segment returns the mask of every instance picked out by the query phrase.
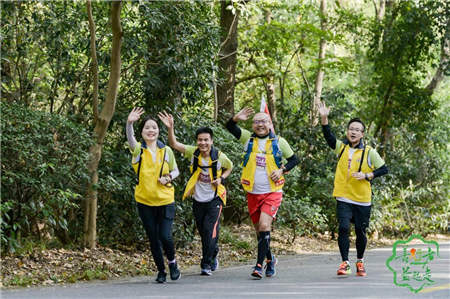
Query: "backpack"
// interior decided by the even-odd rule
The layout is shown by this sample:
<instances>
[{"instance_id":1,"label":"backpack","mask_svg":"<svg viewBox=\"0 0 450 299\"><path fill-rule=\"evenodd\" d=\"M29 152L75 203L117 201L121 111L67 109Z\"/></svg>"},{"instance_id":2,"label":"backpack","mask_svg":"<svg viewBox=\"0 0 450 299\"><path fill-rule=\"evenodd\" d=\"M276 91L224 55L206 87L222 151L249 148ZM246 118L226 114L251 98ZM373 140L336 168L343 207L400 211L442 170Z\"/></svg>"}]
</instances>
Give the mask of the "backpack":
<instances>
[{"instance_id":1,"label":"backpack","mask_svg":"<svg viewBox=\"0 0 450 299\"><path fill-rule=\"evenodd\" d=\"M280 168L282 164L282 154L279 148L278 141L279 141L279 137L277 137L271 130L269 134L269 139L272 140L272 153L274 157L277 167ZM247 165L249 158L253 148L254 138L256 138L257 137L255 133L253 133L249 140L247 147L247 150L244 156L244 159L242 165L244 167Z\"/></svg>"}]
</instances>

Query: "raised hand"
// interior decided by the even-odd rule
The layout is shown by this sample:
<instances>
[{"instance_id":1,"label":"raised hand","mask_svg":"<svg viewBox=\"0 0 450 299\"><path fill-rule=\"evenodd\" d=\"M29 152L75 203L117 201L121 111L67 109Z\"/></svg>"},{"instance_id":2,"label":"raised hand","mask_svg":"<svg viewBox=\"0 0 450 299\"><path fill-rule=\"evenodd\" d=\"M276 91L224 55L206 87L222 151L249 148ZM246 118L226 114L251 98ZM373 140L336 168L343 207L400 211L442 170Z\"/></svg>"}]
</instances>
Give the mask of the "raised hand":
<instances>
[{"instance_id":1,"label":"raised hand","mask_svg":"<svg viewBox=\"0 0 450 299\"><path fill-rule=\"evenodd\" d=\"M330 108L326 106L324 102L319 102L318 107L318 111L321 117L328 117L330 110Z\"/></svg>"},{"instance_id":2,"label":"raised hand","mask_svg":"<svg viewBox=\"0 0 450 299\"><path fill-rule=\"evenodd\" d=\"M166 127L169 128L169 129L174 127L174 123L173 116L165 111L163 112L159 112L158 115L159 118Z\"/></svg>"},{"instance_id":3,"label":"raised hand","mask_svg":"<svg viewBox=\"0 0 450 299\"><path fill-rule=\"evenodd\" d=\"M137 108L133 108L128 117L127 121L131 123L135 122L135 121L139 120L140 116L144 113L144 109L139 107Z\"/></svg>"},{"instance_id":4,"label":"raised hand","mask_svg":"<svg viewBox=\"0 0 450 299\"><path fill-rule=\"evenodd\" d=\"M250 115L254 114L254 112L253 108L247 107L245 107L234 116L233 119L236 122L240 121L244 121L248 119L250 116Z\"/></svg>"}]
</instances>

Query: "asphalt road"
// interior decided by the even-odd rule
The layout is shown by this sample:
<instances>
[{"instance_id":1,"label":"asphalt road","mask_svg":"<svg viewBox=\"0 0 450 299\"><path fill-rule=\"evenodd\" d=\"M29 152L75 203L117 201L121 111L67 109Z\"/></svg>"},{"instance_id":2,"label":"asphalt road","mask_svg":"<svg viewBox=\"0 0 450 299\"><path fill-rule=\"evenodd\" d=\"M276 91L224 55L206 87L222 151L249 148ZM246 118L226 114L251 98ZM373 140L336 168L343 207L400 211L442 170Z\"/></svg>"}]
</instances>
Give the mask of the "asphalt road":
<instances>
[{"instance_id":1,"label":"asphalt road","mask_svg":"<svg viewBox=\"0 0 450 299\"><path fill-rule=\"evenodd\" d=\"M47 298L163 298L320 298L450 298L450 243L439 243L439 257L436 257L423 268L428 270L427 278L431 285L425 286L420 292L415 293L408 288L394 285L394 273L388 269L386 262L393 254L392 247L367 251L365 255L367 277L356 277L354 263L352 263L353 274L346 277L336 277L336 272L340 259L338 252L333 253L311 254L279 257L276 276L272 278L264 278L260 280L254 280L249 277L252 265L239 266L219 269L210 277L201 276L194 268L185 271L179 281L160 284L154 283L154 277L143 277L109 281L70 284L63 286L6 290L1 291L1 298L28 298L32 299ZM394 259L391 266L402 271L402 259ZM425 252L429 245L415 245L417 252ZM351 250L350 257L351 261L355 261L356 253ZM402 252L398 249L395 257Z\"/></svg>"}]
</instances>

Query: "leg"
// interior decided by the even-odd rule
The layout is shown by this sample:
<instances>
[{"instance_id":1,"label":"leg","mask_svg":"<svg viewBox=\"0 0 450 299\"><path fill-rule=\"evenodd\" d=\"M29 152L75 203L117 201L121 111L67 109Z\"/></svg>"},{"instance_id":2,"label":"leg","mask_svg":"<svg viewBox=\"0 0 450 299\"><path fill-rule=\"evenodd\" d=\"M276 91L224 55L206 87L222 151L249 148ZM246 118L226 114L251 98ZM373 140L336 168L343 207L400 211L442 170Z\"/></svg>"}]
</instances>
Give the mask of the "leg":
<instances>
[{"instance_id":1,"label":"leg","mask_svg":"<svg viewBox=\"0 0 450 299\"><path fill-rule=\"evenodd\" d=\"M140 217L147 235L149 239L151 252L155 263L159 272L165 272L164 260L158 235L158 230L159 230L157 222L157 214L156 207L151 207L137 202L138 213Z\"/></svg>"},{"instance_id":2,"label":"leg","mask_svg":"<svg viewBox=\"0 0 450 299\"><path fill-rule=\"evenodd\" d=\"M265 257L266 257L267 253L267 251L270 251L270 235L271 225L273 220L272 216L265 213L266 212L261 212L258 227L259 229L258 248L257 264L262 265Z\"/></svg>"},{"instance_id":3,"label":"leg","mask_svg":"<svg viewBox=\"0 0 450 299\"><path fill-rule=\"evenodd\" d=\"M160 226L159 234L159 238L165 253L168 260L171 261L175 259L175 252L174 245L172 237L172 227L175 214L175 204L173 203L168 205L161 207L163 211L162 212L159 218L159 228Z\"/></svg>"},{"instance_id":4,"label":"leg","mask_svg":"<svg viewBox=\"0 0 450 299\"><path fill-rule=\"evenodd\" d=\"M202 246L202 254L201 267L202 269L206 269L206 265L204 264L204 260L207 254L206 247L207 249L207 244L204 242L206 241L205 234L204 220L206 215L206 211L205 205L204 203L200 203L194 200L193 205L193 210L196 226L198 231L201 238Z\"/></svg>"},{"instance_id":5,"label":"leg","mask_svg":"<svg viewBox=\"0 0 450 299\"><path fill-rule=\"evenodd\" d=\"M363 259L364 254L367 243L366 231L367 227L368 229L371 210L371 206L356 206L355 204L354 208L355 224L356 239L357 259Z\"/></svg>"},{"instance_id":6,"label":"leg","mask_svg":"<svg viewBox=\"0 0 450 299\"><path fill-rule=\"evenodd\" d=\"M348 257L350 241L349 240L350 224L350 220L352 217L352 209L350 204L343 202L337 200L337 215L339 224L338 243L342 260L343 261L348 261Z\"/></svg>"},{"instance_id":7,"label":"leg","mask_svg":"<svg viewBox=\"0 0 450 299\"><path fill-rule=\"evenodd\" d=\"M208 203L207 213L204 218L204 235L206 251L206 254L202 263L209 264L210 266L218 252L218 243L220 223L220 218L223 206L223 204L220 198L216 197L215 199Z\"/></svg>"}]
</instances>

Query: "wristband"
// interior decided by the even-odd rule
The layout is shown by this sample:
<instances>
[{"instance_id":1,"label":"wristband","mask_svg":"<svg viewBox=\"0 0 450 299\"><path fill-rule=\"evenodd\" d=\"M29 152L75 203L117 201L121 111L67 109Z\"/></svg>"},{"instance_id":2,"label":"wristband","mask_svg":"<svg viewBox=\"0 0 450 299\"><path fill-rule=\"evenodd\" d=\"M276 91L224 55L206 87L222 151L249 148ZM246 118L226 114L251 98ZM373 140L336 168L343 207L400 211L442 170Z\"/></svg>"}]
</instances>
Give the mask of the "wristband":
<instances>
[{"instance_id":1,"label":"wristband","mask_svg":"<svg viewBox=\"0 0 450 299\"><path fill-rule=\"evenodd\" d=\"M220 176L221 182L221 184L224 184L226 180L223 176Z\"/></svg>"}]
</instances>

